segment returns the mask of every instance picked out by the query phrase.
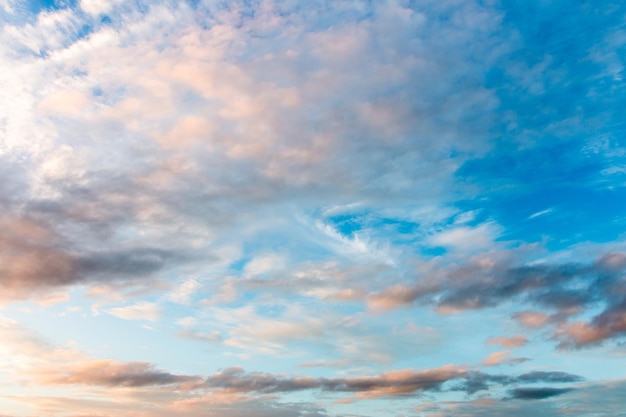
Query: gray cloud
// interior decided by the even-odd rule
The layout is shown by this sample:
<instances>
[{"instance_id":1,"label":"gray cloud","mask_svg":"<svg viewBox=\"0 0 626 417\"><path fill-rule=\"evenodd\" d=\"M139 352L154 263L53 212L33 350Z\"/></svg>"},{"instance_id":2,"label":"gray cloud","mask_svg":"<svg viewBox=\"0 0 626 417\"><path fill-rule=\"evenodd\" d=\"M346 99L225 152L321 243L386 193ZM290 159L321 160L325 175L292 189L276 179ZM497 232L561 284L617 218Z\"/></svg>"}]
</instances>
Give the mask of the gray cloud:
<instances>
[{"instance_id":1,"label":"gray cloud","mask_svg":"<svg viewBox=\"0 0 626 417\"><path fill-rule=\"evenodd\" d=\"M498 374L488 374L481 372L474 372L470 373L463 379L454 384L451 390L464 391L470 394L490 389L493 384L503 386L508 386L520 384L537 383L544 383L548 384L557 383L565 383L580 382L585 379L577 375L555 371L535 371L517 376Z\"/></svg>"},{"instance_id":2,"label":"gray cloud","mask_svg":"<svg viewBox=\"0 0 626 417\"><path fill-rule=\"evenodd\" d=\"M583 378L579 376L563 372L549 371L533 371L519 376L516 378L517 382L522 383L556 383L579 382L583 380Z\"/></svg>"},{"instance_id":3,"label":"gray cloud","mask_svg":"<svg viewBox=\"0 0 626 417\"><path fill-rule=\"evenodd\" d=\"M555 323L560 326L554 336L561 348L577 348L601 343L606 340L622 336L626 333L626 297L623 292L623 274L626 269L626 255L618 252L609 252L597 258L594 262L587 264L555 264L524 266L511 266L509 261L486 265L472 264L442 271L443 278L436 280L423 279L412 286L392 286L368 296L368 303L373 308L385 309L415 304L433 306L443 311L450 310L454 311L494 307L510 300L516 300L556 312L544 318L543 323ZM570 316L598 305L603 306L604 310L591 319L589 323L579 322L569 323Z\"/></svg>"},{"instance_id":4,"label":"gray cloud","mask_svg":"<svg viewBox=\"0 0 626 417\"><path fill-rule=\"evenodd\" d=\"M506 386L522 383L562 383L583 381L580 376L561 372L532 372L518 376L494 375L478 372L473 372L450 366L418 372L412 370L394 371L372 376L345 378L278 377L272 374L255 372L247 374L242 367L228 368L205 379L205 385L210 388L217 388L236 392L281 393L314 389L331 392L355 393L358 397L367 398L413 395L417 392L426 391L436 392L449 390L456 391L464 391L470 394L489 389L493 384ZM452 387L445 387L448 382L453 383Z\"/></svg>"},{"instance_id":5,"label":"gray cloud","mask_svg":"<svg viewBox=\"0 0 626 417\"><path fill-rule=\"evenodd\" d=\"M103 275L109 279L117 277L137 277L146 276L156 272L162 269L166 266L182 260L181 254L157 248L132 248L124 251L99 253L90 254L77 259L77 272L87 277Z\"/></svg>"},{"instance_id":6,"label":"gray cloud","mask_svg":"<svg viewBox=\"0 0 626 417\"><path fill-rule=\"evenodd\" d=\"M360 398L396 397L411 396L420 392L464 391L470 394L491 389L492 385L505 386L516 385L520 383L557 383L578 382L583 379L578 376L561 372L533 372L519 376L495 375L472 371L450 365L429 370L417 371L410 369L386 372L371 376L326 378L287 376L261 372L247 372L241 367L226 368L203 379L198 376L172 374L168 372L155 369L151 364L144 362L118 362L110 360L85 360L51 369L38 369L33 372L37 381L45 385L82 384L109 387L142 387L175 385L178 389L187 390L221 391L233 394L283 394L300 391L317 390L329 393L351 393Z\"/></svg>"},{"instance_id":7,"label":"gray cloud","mask_svg":"<svg viewBox=\"0 0 626 417\"><path fill-rule=\"evenodd\" d=\"M65 368L61 367L52 373L41 373L38 377L39 382L46 385L69 384L81 384L111 387L141 387L171 385L179 385L185 383L199 382L200 378L195 376L175 375L168 372L156 370L148 363L142 362L130 362L122 363L109 360L94 360L75 363Z\"/></svg>"},{"instance_id":8,"label":"gray cloud","mask_svg":"<svg viewBox=\"0 0 626 417\"><path fill-rule=\"evenodd\" d=\"M0 258L2 262L0 269L0 280L5 290L1 296L6 299L19 299L51 289L82 283L104 282L109 283L128 280L135 281L150 277L164 268L181 262L185 257L182 253L166 249L133 247L122 250L76 250L50 223L31 217L18 217L5 215L0 218L0 224L4 231L0 240Z\"/></svg>"},{"instance_id":9,"label":"gray cloud","mask_svg":"<svg viewBox=\"0 0 626 417\"><path fill-rule=\"evenodd\" d=\"M525 387L523 388L516 388L510 391L510 398L514 399L527 400L540 400L557 396L573 391L571 388L559 388L537 387L539 388L531 387Z\"/></svg>"}]
</instances>

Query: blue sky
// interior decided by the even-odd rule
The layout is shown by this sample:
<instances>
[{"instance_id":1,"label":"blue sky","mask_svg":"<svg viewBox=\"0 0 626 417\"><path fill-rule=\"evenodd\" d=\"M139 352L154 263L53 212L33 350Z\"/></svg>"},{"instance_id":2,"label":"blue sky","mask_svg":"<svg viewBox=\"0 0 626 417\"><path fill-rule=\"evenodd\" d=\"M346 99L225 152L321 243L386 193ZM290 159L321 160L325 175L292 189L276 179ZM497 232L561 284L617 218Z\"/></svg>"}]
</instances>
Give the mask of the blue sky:
<instances>
[{"instance_id":1,"label":"blue sky","mask_svg":"<svg viewBox=\"0 0 626 417\"><path fill-rule=\"evenodd\" d=\"M626 370L626 190L625 95L626 9L622 2L457 0L305 1L292 0L153 2L114 0L42 1L0 0L0 338L0 417L166 417L332 417L555 416L564 415L625 416Z\"/></svg>"}]
</instances>

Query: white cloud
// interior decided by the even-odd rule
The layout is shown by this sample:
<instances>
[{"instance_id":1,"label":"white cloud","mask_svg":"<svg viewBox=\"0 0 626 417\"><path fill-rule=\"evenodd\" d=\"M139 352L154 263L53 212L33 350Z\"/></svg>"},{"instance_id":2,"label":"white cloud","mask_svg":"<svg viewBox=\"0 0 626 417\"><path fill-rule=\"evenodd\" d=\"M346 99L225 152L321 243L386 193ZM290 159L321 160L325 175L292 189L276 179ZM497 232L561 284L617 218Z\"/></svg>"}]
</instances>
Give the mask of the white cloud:
<instances>
[{"instance_id":1,"label":"white cloud","mask_svg":"<svg viewBox=\"0 0 626 417\"><path fill-rule=\"evenodd\" d=\"M188 305L191 301L192 296L201 288L201 284L194 278L190 278L181 283L177 288L170 293L168 298L172 301L179 304Z\"/></svg>"},{"instance_id":2,"label":"white cloud","mask_svg":"<svg viewBox=\"0 0 626 417\"><path fill-rule=\"evenodd\" d=\"M250 277L262 275L271 272L275 272L283 270L286 265L286 260L285 256L273 253L270 253L257 256L247 263L244 269L244 275Z\"/></svg>"},{"instance_id":3,"label":"white cloud","mask_svg":"<svg viewBox=\"0 0 626 417\"><path fill-rule=\"evenodd\" d=\"M117 5L122 3L124 0L80 0L80 6L82 10L89 14L96 16L108 13Z\"/></svg>"},{"instance_id":4,"label":"white cloud","mask_svg":"<svg viewBox=\"0 0 626 417\"><path fill-rule=\"evenodd\" d=\"M12 1L10 0L0 0L0 7L2 7L6 13L13 13L13 9L11 5Z\"/></svg>"},{"instance_id":5,"label":"white cloud","mask_svg":"<svg viewBox=\"0 0 626 417\"><path fill-rule=\"evenodd\" d=\"M467 251L479 250L484 248L493 246L494 241L498 236L500 231L500 227L492 221L474 226L457 226L434 234L428 240L431 245L448 247L453 249Z\"/></svg>"},{"instance_id":6,"label":"white cloud","mask_svg":"<svg viewBox=\"0 0 626 417\"><path fill-rule=\"evenodd\" d=\"M131 306L113 308L108 311L112 316L127 320L142 320L154 322L159 321L161 314L161 310L157 304L148 302L140 302Z\"/></svg>"}]
</instances>

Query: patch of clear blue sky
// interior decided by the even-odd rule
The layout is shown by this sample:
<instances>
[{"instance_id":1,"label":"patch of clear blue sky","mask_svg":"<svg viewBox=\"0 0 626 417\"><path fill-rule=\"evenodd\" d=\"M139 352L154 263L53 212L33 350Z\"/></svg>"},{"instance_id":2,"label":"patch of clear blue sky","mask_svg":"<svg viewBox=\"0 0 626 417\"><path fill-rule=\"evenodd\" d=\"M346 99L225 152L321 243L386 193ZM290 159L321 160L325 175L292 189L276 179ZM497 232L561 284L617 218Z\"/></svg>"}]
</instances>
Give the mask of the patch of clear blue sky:
<instances>
[{"instance_id":1,"label":"patch of clear blue sky","mask_svg":"<svg viewBox=\"0 0 626 417\"><path fill-rule=\"evenodd\" d=\"M41 12L55 10L64 9L68 7L76 8L78 1L76 0L28 0L27 2L28 8L31 13L35 15Z\"/></svg>"},{"instance_id":2,"label":"patch of clear blue sky","mask_svg":"<svg viewBox=\"0 0 626 417\"><path fill-rule=\"evenodd\" d=\"M489 71L486 80L488 88L494 89L500 102L500 119L491 151L483 157L469 161L456 172L458 180L479 188L476 199L458 202L457 206L463 210L483 209L482 215L496 220L506 228L506 239L537 241L547 236L549 249L558 249L583 241L603 242L618 239L621 228L615 228L616 222L623 222L623 205L626 198L623 175L608 175L607 171L622 155L617 151L625 145L626 96L620 57L626 52L612 49L609 36L625 28L626 5L622 2L533 2L503 1L504 25L519 38L520 47ZM528 218L535 214L544 211L545 215Z\"/></svg>"},{"instance_id":3,"label":"patch of clear blue sky","mask_svg":"<svg viewBox=\"0 0 626 417\"><path fill-rule=\"evenodd\" d=\"M411 235L416 232L419 227L418 223L403 219L393 218L378 216L374 213L370 211L364 211L357 213L351 213L339 214L326 217L325 220L331 224L340 233L345 236L352 237L361 230L366 229L383 230L393 236L402 235Z\"/></svg>"}]
</instances>

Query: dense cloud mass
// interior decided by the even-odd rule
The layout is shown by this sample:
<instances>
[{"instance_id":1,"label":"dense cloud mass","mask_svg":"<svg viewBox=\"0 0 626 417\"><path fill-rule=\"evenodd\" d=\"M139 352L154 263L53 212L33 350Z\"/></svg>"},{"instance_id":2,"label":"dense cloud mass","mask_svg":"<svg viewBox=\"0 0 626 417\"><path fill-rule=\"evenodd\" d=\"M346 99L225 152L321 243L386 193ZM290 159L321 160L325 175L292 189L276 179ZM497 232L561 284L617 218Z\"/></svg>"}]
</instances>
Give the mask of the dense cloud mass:
<instances>
[{"instance_id":1,"label":"dense cloud mass","mask_svg":"<svg viewBox=\"0 0 626 417\"><path fill-rule=\"evenodd\" d=\"M135 1L107 0L0 0L0 338L0 410L8 416L189 417L308 417L592 415L616 417L623 413L624 398L623 349L626 326L625 118L626 8L622 2L431 0L334 1L260 0Z\"/></svg>"}]
</instances>

